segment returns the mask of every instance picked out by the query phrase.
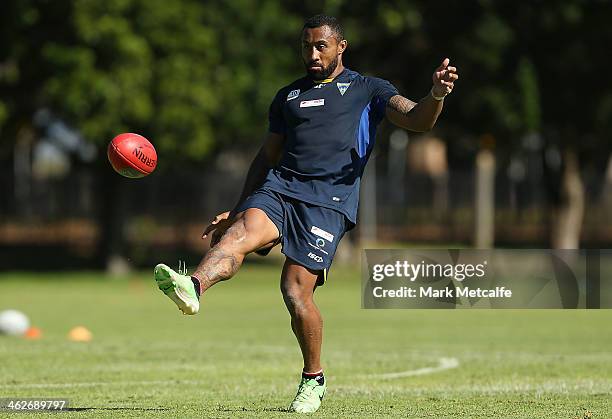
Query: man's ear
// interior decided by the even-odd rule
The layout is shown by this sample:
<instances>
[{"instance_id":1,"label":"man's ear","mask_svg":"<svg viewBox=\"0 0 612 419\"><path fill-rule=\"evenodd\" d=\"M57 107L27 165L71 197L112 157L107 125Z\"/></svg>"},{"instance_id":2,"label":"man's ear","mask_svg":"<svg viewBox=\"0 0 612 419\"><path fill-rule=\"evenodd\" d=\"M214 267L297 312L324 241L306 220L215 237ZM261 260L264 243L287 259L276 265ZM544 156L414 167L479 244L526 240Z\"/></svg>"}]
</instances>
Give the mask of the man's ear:
<instances>
[{"instance_id":1,"label":"man's ear","mask_svg":"<svg viewBox=\"0 0 612 419\"><path fill-rule=\"evenodd\" d=\"M348 44L347 40L343 40L339 42L338 47L339 53L343 53L346 49L348 45Z\"/></svg>"}]
</instances>

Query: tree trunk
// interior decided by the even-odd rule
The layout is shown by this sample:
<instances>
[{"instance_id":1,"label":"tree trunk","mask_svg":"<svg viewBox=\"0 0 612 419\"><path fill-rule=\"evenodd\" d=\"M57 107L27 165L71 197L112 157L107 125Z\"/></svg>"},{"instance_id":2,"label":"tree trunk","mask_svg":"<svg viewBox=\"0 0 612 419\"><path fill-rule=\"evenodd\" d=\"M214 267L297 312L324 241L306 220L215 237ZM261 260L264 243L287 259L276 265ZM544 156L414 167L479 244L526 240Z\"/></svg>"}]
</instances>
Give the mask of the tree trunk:
<instances>
[{"instance_id":1,"label":"tree trunk","mask_svg":"<svg viewBox=\"0 0 612 419\"><path fill-rule=\"evenodd\" d=\"M551 247L555 249L579 249L580 236L584 211L584 202L585 194L583 184L580 175L578 157L575 151L567 148L563 154L563 172L560 187L561 187L560 202L558 206L553 208L552 221Z\"/></svg>"}]
</instances>

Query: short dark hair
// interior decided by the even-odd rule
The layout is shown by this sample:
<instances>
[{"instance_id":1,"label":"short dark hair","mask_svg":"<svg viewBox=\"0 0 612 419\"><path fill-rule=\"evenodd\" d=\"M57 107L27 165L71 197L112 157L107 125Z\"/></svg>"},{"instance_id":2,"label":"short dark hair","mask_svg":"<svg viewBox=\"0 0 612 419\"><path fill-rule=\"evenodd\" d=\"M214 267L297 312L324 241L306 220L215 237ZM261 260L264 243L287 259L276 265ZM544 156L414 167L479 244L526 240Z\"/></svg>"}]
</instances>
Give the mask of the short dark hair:
<instances>
[{"instance_id":1,"label":"short dark hair","mask_svg":"<svg viewBox=\"0 0 612 419\"><path fill-rule=\"evenodd\" d=\"M310 17L306 20L302 29L303 30L307 28L316 28L324 26L328 26L334 34L338 42L344 39L344 30L342 26L336 17L322 14L318 14Z\"/></svg>"}]
</instances>

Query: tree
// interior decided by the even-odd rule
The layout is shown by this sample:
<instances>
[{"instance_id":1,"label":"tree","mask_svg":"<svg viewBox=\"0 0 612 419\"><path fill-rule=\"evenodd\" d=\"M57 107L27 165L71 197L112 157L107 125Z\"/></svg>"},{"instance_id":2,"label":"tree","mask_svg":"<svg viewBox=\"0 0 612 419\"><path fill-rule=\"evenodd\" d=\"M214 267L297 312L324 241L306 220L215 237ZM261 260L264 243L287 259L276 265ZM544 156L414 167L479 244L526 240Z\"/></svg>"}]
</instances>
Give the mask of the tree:
<instances>
[{"instance_id":1,"label":"tree","mask_svg":"<svg viewBox=\"0 0 612 419\"><path fill-rule=\"evenodd\" d=\"M496 138L496 154L503 159L524 152L522 139L542 138L545 142L537 149L543 159L556 153L560 156L558 167L547 167L547 178L536 181L548 183L553 224L551 242L553 246L576 246L579 241L584 193L579 169L596 171L602 180L611 147L608 139L612 117L612 84L606 77L597 77L603 63L607 64L612 33L606 17L612 12L612 3L572 0L560 3L509 3L488 1L443 3L379 1L374 8L365 4L342 3L341 14L349 14L346 20L357 32L349 57L356 65L393 80L402 91L419 92L426 81L425 77L412 69L434 68L440 58L449 55L460 69L461 77L445 111L443 122L444 129L454 135L472 137L475 150L479 136L486 134ZM451 150L465 145L449 143ZM365 21L372 30L363 31Z\"/></svg>"},{"instance_id":2,"label":"tree","mask_svg":"<svg viewBox=\"0 0 612 419\"><path fill-rule=\"evenodd\" d=\"M450 56L461 70L461 78L445 112L441 128L455 137L473 138L472 142L452 142L448 147L473 157L481 134L496 137L496 153L502 160L521 152L520 139L536 133L562 156L576 156L579 165L560 164L559 171L573 167L604 168L611 150L607 138L612 118L612 89L606 77L594 77L605 67L612 32L606 20L612 8L610 2L570 0L562 3L510 3L487 1L439 3L417 0L362 2L343 0L313 2L264 0L209 1L113 0L102 2L91 0L5 0L0 25L0 160L9 160L18 132L26 132L35 111L48 107L102 149L117 132L136 131L150 138L163 158L159 164L162 171L180 161L199 166L222 148L254 148L258 145L266 124L266 109L278 88L303 73L299 50L299 33L304 17L322 11L341 17L350 36L346 64L360 72L388 78L410 96L427 95L428 76L424 69L433 69L444 56ZM565 176L553 171L548 174L552 207L558 212L564 204L563 198L581 194L563 192L562 185L581 183L560 181ZM111 174L102 158L98 168L101 174ZM114 196L113 178L108 178L107 195Z\"/></svg>"},{"instance_id":3,"label":"tree","mask_svg":"<svg viewBox=\"0 0 612 419\"><path fill-rule=\"evenodd\" d=\"M5 1L0 43L0 127L4 145L0 157L7 158L21 128L31 124L33 114L40 108L49 108L103 150L110 139L118 133L128 131L138 132L150 138L163 158L160 163L161 170L179 160L199 164L221 147L239 144L257 144L265 125L267 108L279 80L287 81L299 63L292 59L293 47L284 40L291 35L297 39L299 22L285 14L276 1L203 2L192 0L167 2L159 0L59 1ZM101 243L101 258L121 250L122 206L119 180L108 168L103 158L98 160L98 172L103 179L101 221L104 237Z\"/></svg>"}]
</instances>

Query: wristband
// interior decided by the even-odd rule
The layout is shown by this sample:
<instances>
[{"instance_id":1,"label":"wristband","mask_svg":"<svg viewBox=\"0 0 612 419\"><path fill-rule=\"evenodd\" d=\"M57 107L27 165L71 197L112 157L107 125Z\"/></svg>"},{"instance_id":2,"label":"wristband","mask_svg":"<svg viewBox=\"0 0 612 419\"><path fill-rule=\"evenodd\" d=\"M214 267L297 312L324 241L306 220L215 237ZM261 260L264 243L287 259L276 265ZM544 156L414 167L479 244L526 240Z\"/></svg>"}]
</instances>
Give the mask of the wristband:
<instances>
[{"instance_id":1,"label":"wristband","mask_svg":"<svg viewBox=\"0 0 612 419\"><path fill-rule=\"evenodd\" d=\"M430 89L430 94L434 100L435 99L437 101L442 101L448 93L442 96L436 96L433 91L433 86L431 90Z\"/></svg>"}]
</instances>

